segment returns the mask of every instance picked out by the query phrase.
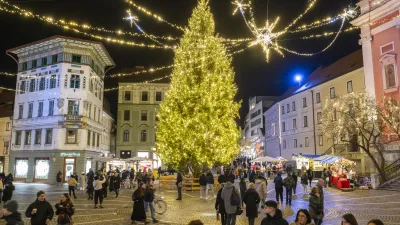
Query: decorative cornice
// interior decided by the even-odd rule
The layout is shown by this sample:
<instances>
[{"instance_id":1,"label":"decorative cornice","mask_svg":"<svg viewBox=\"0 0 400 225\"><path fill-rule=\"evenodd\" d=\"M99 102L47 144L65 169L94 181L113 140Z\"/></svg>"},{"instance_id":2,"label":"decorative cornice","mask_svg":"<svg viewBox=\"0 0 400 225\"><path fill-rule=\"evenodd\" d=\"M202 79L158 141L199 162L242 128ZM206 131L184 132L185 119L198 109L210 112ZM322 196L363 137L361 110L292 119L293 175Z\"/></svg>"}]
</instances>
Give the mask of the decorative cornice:
<instances>
[{"instance_id":1,"label":"decorative cornice","mask_svg":"<svg viewBox=\"0 0 400 225\"><path fill-rule=\"evenodd\" d=\"M359 45L362 45L367 42L371 42L373 39L371 35L369 35L362 37L359 41Z\"/></svg>"}]
</instances>

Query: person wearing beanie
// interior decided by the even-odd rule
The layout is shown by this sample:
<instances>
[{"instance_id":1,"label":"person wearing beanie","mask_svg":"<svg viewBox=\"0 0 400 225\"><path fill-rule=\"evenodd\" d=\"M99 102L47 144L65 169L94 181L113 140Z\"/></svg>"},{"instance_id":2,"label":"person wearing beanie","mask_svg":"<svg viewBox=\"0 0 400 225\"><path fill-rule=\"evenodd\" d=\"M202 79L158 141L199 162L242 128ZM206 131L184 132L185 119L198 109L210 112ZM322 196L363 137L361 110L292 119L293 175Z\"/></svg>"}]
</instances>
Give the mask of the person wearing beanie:
<instances>
[{"instance_id":1,"label":"person wearing beanie","mask_svg":"<svg viewBox=\"0 0 400 225\"><path fill-rule=\"evenodd\" d=\"M37 194L37 200L31 204L30 204L25 213L26 217L31 218L31 225L50 225L51 221L52 220L54 215L54 211L50 203L45 200L46 196L45 192L41 191L40 190Z\"/></svg>"},{"instance_id":2,"label":"person wearing beanie","mask_svg":"<svg viewBox=\"0 0 400 225\"><path fill-rule=\"evenodd\" d=\"M6 185L3 191L2 201L5 203L10 200L11 200L13 193L13 192L15 189L15 187L11 181L7 181Z\"/></svg>"},{"instance_id":3,"label":"person wearing beanie","mask_svg":"<svg viewBox=\"0 0 400 225\"><path fill-rule=\"evenodd\" d=\"M0 212L0 216L1 216L7 221L6 225L18 225L24 222L22 221L21 217L21 215L18 211L18 205L17 201L13 200L9 200L11 201L6 202L3 209Z\"/></svg>"},{"instance_id":4,"label":"person wearing beanie","mask_svg":"<svg viewBox=\"0 0 400 225\"><path fill-rule=\"evenodd\" d=\"M284 219L283 219L281 210L277 208L277 202L270 200L265 202L264 212L266 215L266 217L261 221L261 225L288 225L288 222Z\"/></svg>"}]
</instances>

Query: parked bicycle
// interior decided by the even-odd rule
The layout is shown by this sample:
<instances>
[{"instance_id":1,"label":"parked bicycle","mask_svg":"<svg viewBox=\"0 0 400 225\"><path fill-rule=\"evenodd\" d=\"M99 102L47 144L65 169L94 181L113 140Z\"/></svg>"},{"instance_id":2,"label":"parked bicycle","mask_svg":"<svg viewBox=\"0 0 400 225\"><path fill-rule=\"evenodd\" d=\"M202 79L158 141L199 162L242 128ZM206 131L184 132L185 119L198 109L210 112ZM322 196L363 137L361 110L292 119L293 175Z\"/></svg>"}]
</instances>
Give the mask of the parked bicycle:
<instances>
[{"instance_id":1,"label":"parked bicycle","mask_svg":"<svg viewBox=\"0 0 400 225\"><path fill-rule=\"evenodd\" d=\"M165 198L161 196L159 197L156 196L154 200L154 204L155 212L158 214L164 214L167 210L167 204L163 199Z\"/></svg>"}]
</instances>

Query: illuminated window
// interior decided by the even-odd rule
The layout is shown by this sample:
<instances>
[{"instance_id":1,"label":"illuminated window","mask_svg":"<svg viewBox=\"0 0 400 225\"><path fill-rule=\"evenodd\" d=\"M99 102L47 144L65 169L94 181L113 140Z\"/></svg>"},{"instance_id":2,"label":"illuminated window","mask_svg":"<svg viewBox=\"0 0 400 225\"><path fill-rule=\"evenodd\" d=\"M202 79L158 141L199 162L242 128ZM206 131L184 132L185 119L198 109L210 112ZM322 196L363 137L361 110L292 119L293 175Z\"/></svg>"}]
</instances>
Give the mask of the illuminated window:
<instances>
[{"instance_id":1,"label":"illuminated window","mask_svg":"<svg viewBox=\"0 0 400 225\"><path fill-rule=\"evenodd\" d=\"M80 76L78 75L71 75L70 82L70 88L74 88L79 89L80 87Z\"/></svg>"}]
</instances>

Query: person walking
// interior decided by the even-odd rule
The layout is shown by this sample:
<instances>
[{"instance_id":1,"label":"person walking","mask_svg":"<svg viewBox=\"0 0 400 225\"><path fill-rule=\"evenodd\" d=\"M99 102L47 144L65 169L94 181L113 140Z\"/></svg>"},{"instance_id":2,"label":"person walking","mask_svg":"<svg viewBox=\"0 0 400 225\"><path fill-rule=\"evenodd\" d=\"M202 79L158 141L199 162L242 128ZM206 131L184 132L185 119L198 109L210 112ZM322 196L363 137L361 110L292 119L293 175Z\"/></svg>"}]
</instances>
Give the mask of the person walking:
<instances>
[{"instance_id":1,"label":"person walking","mask_svg":"<svg viewBox=\"0 0 400 225\"><path fill-rule=\"evenodd\" d=\"M116 195L115 199L116 198L118 198L120 189L121 187L121 179L118 173L114 173L113 182L112 184L110 181L110 186L113 185L113 189Z\"/></svg>"},{"instance_id":2,"label":"person walking","mask_svg":"<svg viewBox=\"0 0 400 225\"><path fill-rule=\"evenodd\" d=\"M94 187L93 184L94 178L88 177L87 188L88 200L93 200L94 191Z\"/></svg>"},{"instance_id":3,"label":"person walking","mask_svg":"<svg viewBox=\"0 0 400 225\"><path fill-rule=\"evenodd\" d=\"M263 176L259 176L258 179L255 180L255 189L257 192L261 200L261 208L264 208L265 200L267 197L267 181ZM258 213L260 210L259 211L260 206L258 204L257 207Z\"/></svg>"},{"instance_id":4,"label":"person walking","mask_svg":"<svg viewBox=\"0 0 400 225\"><path fill-rule=\"evenodd\" d=\"M54 215L54 211L50 203L46 201L46 195L44 191L38 191L36 197L37 195L37 199L31 204L30 204L26 210L25 215L26 217L30 218L31 225L50 225Z\"/></svg>"},{"instance_id":5,"label":"person walking","mask_svg":"<svg viewBox=\"0 0 400 225\"><path fill-rule=\"evenodd\" d=\"M260 202L260 197L256 190L256 186L254 183L250 183L247 190L244 195L243 201L246 205L246 215L248 218L249 225L254 225L255 219L258 215L258 206Z\"/></svg>"},{"instance_id":6,"label":"person walking","mask_svg":"<svg viewBox=\"0 0 400 225\"><path fill-rule=\"evenodd\" d=\"M23 225L24 223L21 218L21 213L18 212L18 202L14 200L11 200L6 203L5 204L3 208L0 212L0 217L5 219L7 223L5 224L8 225Z\"/></svg>"},{"instance_id":7,"label":"person walking","mask_svg":"<svg viewBox=\"0 0 400 225\"><path fill-rule=\"evenodd\" d=\"M175 200L182 200L182 184L183 180L182 176L180 172L178 172L177 177L176 183L178 194L178 198Z\"/></svg>"},{"instance_id":8,"label":"person walking","mask_svg":"<svg viewBox=\"0 0 400 225\"><path fill-rule=\"evenodd\" d=\"M276 208L278 207L277 202L270 200L268 201L266 201L264 208L264 212L266 215L266 217L262 220L260 225L288 225L288 222L282 217L282 213L280 209Z\"/></svg>"},{"instance_id":9,"label":"person walking","mask_svg":"<svg viewBox=\"0 0 400 225\"><path fill-rule=\"evenodd\" d=\"M135 171L132 167L129 173L130 185L131 190L134 186L134 182L133 184L134 179Z\"/></svg>"},{"instance_id":10,"label":"person walking","mask_svg":"<svg viewBox=\"0 0 400 225\"><path fill-rule=\"evenodd\" d=\"M69 225L73 222L72 217L75 211L75 208L73 204L70 195L67 193L63 193L60 198L60 202L55 205L56 211L56 215L58 215L57 224L60 225Z\"/></svg>"},{"instance_id":11,"label":"person walking","mask_svg":"<svg viewBox=\"0 0 400 225\"><path fill-rule=\"evenodd\" d=\"M225 184L221 194L221 197L224 202L225 210L227 214L226 225L235 225L236 223L236 219L238 207L240 206L241 198L239 191L234 185L234 177L228 177L226 184ZM232 204L231 198L234 193L236 194L236 195L239 199L238 205L232 205L231 202Z\"/></svg>"},{"instance_id":12,"label":"person walking","mask_svg":"<svg viewBox=\"0 0 400 225\"><path fill-rule=\"evenodd\" d=\"M293 180L292 176L288 175L284 180L284 186L286 190L286 204L293 205L291 204L292 200L292 193L295 181Z\"/></svg>"},{"instance_id":13,"label":"person walking","mask_svg":"<svg viewBox=\"0 0 400 225\"><path fill-rule=\"evenodd\" d=\"M84 172L82 172L80 177L81 181L80 180L81 186L81 190L84 191L85 191L86 186L87 184L87 180L86 176Z\"/></svg>"},{"instance_id":14,"label":"person walking","mask_svg":"<svg viewBox=\"0 0 400 225\"><path fill-rule=\"evenodd\" d=\"M215 195L214 192L214 177L211 171L208 171L207 175L206 176L207 180L206 191L206 199L207 201L209 194L208 196L208 192L210 189L213 199Z\"/></svg>"},{"instance_id":15,"label":"person walking","mask_svg":"<svg viewBox=\"0 0 400 225\"><path fill-rule=\"evenodd\" d=\"M342 221L342 225L358 225L358 223L356 219L353 214L345 214L342 216L341 223Z\"/></svg>"},{"instance_id":16,"label":"person walking","mask_svg":"<svg viewBox=\"0 0 400 225\"><path fill-rule=\"evenodd\" d=\"M218 192L217 191L217 196L215 204L215 208L218 214L219 212L221 220L221 225L226 225L226 218L227 216L225 208L224 201L221 196L222 195L222 191L225 183L221 183L223 184L220 184L220 188Z\"/></svg>"},{"instance_id":17,"label":"person walking","mask_svg":"<svg viewBox=\"0 0 400 225\"><path fill-rule=\"evenodd\" d=\"M202 199L203 193L207 192L206 191L207 179L205 174L203 173L202 173L199 179L200 187L200 199ZM206 196L207 198L207 195Z\"/></svg>"},{"instance_id":18,"label":"person walking","mask_svg":"<svg viewBox=\"0 0 400 225\"><path fill-rule=\"evenodd\" d=\"M136 175L136 178L138 185L142 182L142 179L143 175L141 170L140 168Z\"/></svg>"},{"instance_id":19,"label":"person walking","mask_svg":"<svg viewBox=\"0 0 400 225\"><path fill-rule=\"evenodd\" d=\"M292 190L294 195L296 195L296 191L297 187L298 177L294 171L292 174L293 175L291 175L294 181L294 185Z\"/></svg>"},{"instance_id":20,"label":"person walking","mask_svg":"<svg viewBox=\"0 0 400 225\"><path fill-rule=\"evenodd\" d=\"M321 179L320 179L317 184L316 187L318 187L320 195L320 197L323 210L324 208L324 190L323 192L324 183L325 181Z\"/></svg>"},{"instance_id":21,"label":"person walking","mask_svg":"<svg viewBox=\"0 0 400 225\"><path fill-rule=\"evenodd\" d=\"M56 176L57 187L58 186L62 186L62 174L60 170L59 170Z\"/></svg>"},{"instance_id":22,"label":"person walking","mask_svg":"<svg viewBox=\"0 0 400 225\"><path fill-rule=\"evenodd\" d=\"M245 178L241 178L240 182L239 183L240 192L242 200L241 203L242 207L244 206L243 203L244 194L246 193L247 189L246 185Z\"/></svg>"},{"instance_id":23,"label":"person walking","mask_svg":"<svg viewBox=\"0 0 400 225\"><path fill-rule=\"evenodd\" d=\"M150 207L151 215L151 217L153 221L153 223L158 223L158 221L155 216L155 210L154 205L155 193L154 195L155 190L153 184L153 180L149 180L148 184L146 186L144 196L144 202L145 212L147 212L149 207Z\"/></svg>"},{"instance_id":24,"label":"person walking","mask_svg":"<svg viewBox=\"0 0 400 225\"><path fill-rule=\"evenodd\" d=\"M75 194L75 188L77 184L77 181L73 175L71 175L68 180L67 182L68 184L69 195L72 196L71 194L72 192L75 199L77 198Z\"/></svg>"},{"instance_id":25,"label":"person walking","mask_svg":"<svg viewBox=\"0 0 400 225\"><path fill-rule=\"evenodd\" d=\"M311 217L309 212L305 209L300 209L297 213L295 221L292 222L288 225L315 225Z\"/></svg>"},{"instance_id":26,"label":"person walking","mask_svg":"<svg viewBox=\"0 0 400 225\"><path fill-rule=\"evenodd\" d=\"M102 184L102 188L103 198L107 198L108 194L108 191L109 185L110 187L113 186L110 182L110 176L106 175L103 175L104 181L106 181ZM111 176L112 178L112 173Z\"/></svg>"},{"instance_id":27,"label":"person walking","mask_svg":"<svg viewBox=\"0 0 400 225\"><path fill-rule=\"evenodd\" d=\"M308 194L308 187L307 189L308 183L308 179L306 171L303 171L301 177L301 182L303 189L303 198L307 196Z\"/></svg>"},{"instance_id":28,"label":"person walking","mask_svg":"<svg viewBox=\"0 0 400 225\"><path fill-rule=\"evenodd\" d=\"M131 216L131 224L136 224L136 221L141 221L146 224L150 223L146 221L146 215L144 205L144 199L145 189L146 185L140 182L138 187L132 195L132 201L134 201L133 208Z\"/></svg>"},{"instance_id":29,"label":"person walking","mask_svg":"<svg viewBox=\"0 0 400 225\"><path fill-rule=\"evenodd\" d=\"M281 201L280 203L283 203L283 180L280 173L278 173L276 177L274 179L276 195L276 201L278 205L279 203L279 198Z\"/></svg>"},{"instance_id":30,"label":"person walking","mask_svg":"<svg viewBox=\"0 0 400 225\"><path fill-rule=\"evenodd\" d=\"M314 174L312 169L310 166L309 169L307 171L307 175L309 183L309 187L311 188L313 177Z\"/></svg>"},{"instance_id":31,"label":"person walking","mask_svg":"<svg viewBox=\"0 0 400 225\"><path fill-rule=\"evenodd\" d=\"M322 222L324 211L321 199L321 193L319 192L319 188L316 186L311 189L311 190L309 198L309 210L311 217L314 221L315 225L320 225L323 223Z\"/></svg>"},{"instance_id":32,"label":"person walking","mask_svg":"<svg viewBox=\"0 0 400 225\"><path fill-rule=\"evenodd\" d=\"M97 208L97 204L100 203L99 207L102 208L104 207L102 205L103 201L103 195L104 197L103 191L103 187L102 185L106 182L106 178L103 176L102 175L102 179L98 179L100 178L96 175L94 178L93 184L95 193L94 194L94 208Z\"/></svg>"},{"instance_id":33,"label":"person walking","mask_svg":"<svg viewBox=\"0 0 400 225\"><path fill-rule=\"evenodd\" d=\"M11 181L7 181L7 183L3 191L2 202L3 200L4 204L8 201L11 200L13 193L13 192L15 189L15 187Z\"/></svg>"}]
</instances>

